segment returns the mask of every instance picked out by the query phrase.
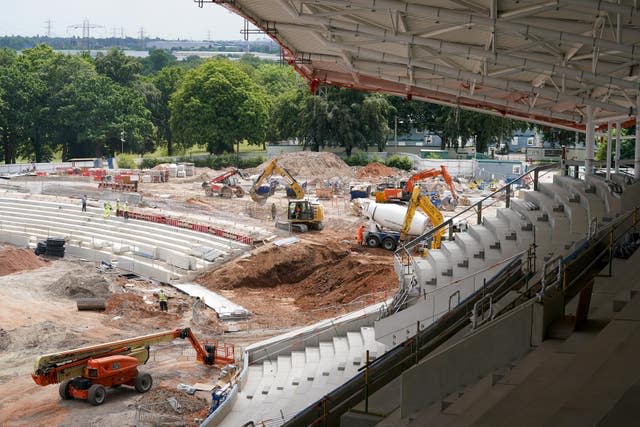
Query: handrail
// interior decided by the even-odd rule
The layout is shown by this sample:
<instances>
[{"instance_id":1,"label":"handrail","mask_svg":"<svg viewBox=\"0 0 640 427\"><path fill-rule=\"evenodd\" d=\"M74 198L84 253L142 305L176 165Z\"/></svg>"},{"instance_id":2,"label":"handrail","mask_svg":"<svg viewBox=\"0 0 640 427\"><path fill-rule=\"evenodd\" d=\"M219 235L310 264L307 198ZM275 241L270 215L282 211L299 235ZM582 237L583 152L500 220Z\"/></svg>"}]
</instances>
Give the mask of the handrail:
<instances>
[{"instance_id":1,"label":"handrail","mask_svg":"<svg viewBox=\"0 0 640 427\"><path fill-rule=\"evenodd\" d=\"M470 322L467 309L485 295L498 298L509 289L521 282L527 282L528 278L524 275L514 277L515 282L510 281L512 269L521 271L523 263L508 266L492 280L491 289L486 293L476 293L469 296L449 314L445 314L427 328L419 331L417 335L403 342L360 369L358 374L341 386L328 393L322 398L298 413L284 424L285 426L320 425L338 419L341 414L390 382L423 358ZM592 239L591 243L597 244L608 235L605 231L611 232L621 223L634 215L634 221L629 230L637 225L637 209L613 221L601 230L602 234ZM588 251L594 245L588 245L579 250L573 263L585 256L600 258L603 252L594 255ZM534 303L538 296L534 295L527 298L518 305ZM529 289L535 288L543 280L540 276ZM547 289L559 286L557 282L547 287ZM620 239L610 239L610 245ZM563 263L563 267L567 268L571 263ZM588 269L584 269L580 276L586 274Z\"/></svg>"},{"instance_id":2,"label":"handrail","mask_svg":"<svg viewBox=\"0 0 640 427\"><path fill-rule=\"evenodd\" d=\"M484 201L491 198L496 194L510 187L516 182L533 173L536 174L543 170L554 169L560 166L560 163L557 162L539 166L538 166L524 173L517 178L510 182L505 184L504 185L452 217L437 226L432 228L423 234L417 237L411 241L401 246L396 252L396 253L404 249L408 254L410 249L414 248L420 241L427 239L432 236L437 232L453 223L453 220L457 218L480 205L481 206Z\"/></svg>"}]
</instances>

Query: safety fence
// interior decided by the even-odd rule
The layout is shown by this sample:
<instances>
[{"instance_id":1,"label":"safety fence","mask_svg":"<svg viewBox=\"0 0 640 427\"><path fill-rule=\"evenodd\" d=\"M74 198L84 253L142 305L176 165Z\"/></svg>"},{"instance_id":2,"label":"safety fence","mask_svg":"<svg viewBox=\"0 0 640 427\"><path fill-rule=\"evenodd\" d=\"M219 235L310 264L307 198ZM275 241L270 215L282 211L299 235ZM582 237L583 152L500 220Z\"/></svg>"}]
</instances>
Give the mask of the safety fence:
<instances>
[{"instance_id":1,"label":"safety fence","mask_svg":"<svg viewBox=\"0 0 640 427\"><path fill-rule=\"evenodd\" d=\"M179 228L188 229L194 231L210 234L227 239L232 240L249 245L253 245L254 242L252 237L243 235L218 228L205 224L201 224L188 221L181 219L169 217L162 215L143 213L141 212L129 211L128 214L129 219L134 219L151 222L169 225ZM120 209L117 213L118 216L124 216L124 211Z\"/></svg>"}]
</instances>

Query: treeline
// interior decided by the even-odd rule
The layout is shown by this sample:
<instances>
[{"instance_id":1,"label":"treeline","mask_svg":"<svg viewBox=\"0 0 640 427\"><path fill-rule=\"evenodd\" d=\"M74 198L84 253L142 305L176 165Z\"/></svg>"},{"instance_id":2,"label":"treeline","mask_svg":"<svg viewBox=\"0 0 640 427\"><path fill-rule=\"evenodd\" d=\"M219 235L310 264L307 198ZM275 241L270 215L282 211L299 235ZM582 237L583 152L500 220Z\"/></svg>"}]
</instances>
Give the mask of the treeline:
<instances>
[{"instance_id":1,"label":"treeline","mask_svg":"<svg viewBox=\"0 0 640 427\"><path fill-rule=\"evenodd\" d=\"M512 135L515 129L527 127L526 123L399 98L330 87L315 94L309 92L307 84L290 68L245 55L238 61L223 59L202 60L196 57L180 62L165 51L155 49L148 58L136 59L114 49L93 59L87 54L72 56L56 53L49 46L41 45L19 52L0 48L0 153L7 164L19 158L41 162L50 160L56 151L61 151L63 158L105 156L120 152L143 154L164 146L169 154L195 146L206 147L211 154L231 153L242 141L257 145L297 138L310 150L319 150L325 147L341 147L349 156L354 148L383 151L397 121L398 134L406 133L410 128L428 129L442 136L444 146L456 147L460 142L475 139L478 150L483 150L487 144Z\"/></svg>"},{"instance_id":2,"label":"treeline","mask_svg":"<svg viewBox=\"0 0 640 427\"><path fill-rule=\"evenodd\" d=\"M168 42L175 47L171 49L185 50L245 52L248 48L252 52L279 54L280 48L276 43L266 40L243 41L245 40L215 41L203 42L200 47L194 48L193 42L185 41L183 46L180 41L158 39L160 38L142 40L132 37L107 37L103 38L61 37L35 36L0 36L0 48L6 48L20 51L26 49L32 48L41 44L46 44L56 50L108 49L114 48L132 50L145 50L145 44L151 46L153 42Z\"/></svg>"}]
</instances>

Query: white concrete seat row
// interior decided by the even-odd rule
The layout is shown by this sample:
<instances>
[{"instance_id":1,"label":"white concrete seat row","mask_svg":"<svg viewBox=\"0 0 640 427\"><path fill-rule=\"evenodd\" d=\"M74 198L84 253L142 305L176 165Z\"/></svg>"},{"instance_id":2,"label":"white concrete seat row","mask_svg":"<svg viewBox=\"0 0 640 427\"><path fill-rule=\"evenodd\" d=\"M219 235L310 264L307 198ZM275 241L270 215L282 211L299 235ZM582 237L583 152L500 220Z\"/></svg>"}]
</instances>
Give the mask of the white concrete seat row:
<instances>
[{"instance_id":1,"label":"white concrete seat row","mask_svg":"<svg viewBox=\"0 0 640 427\"><path fill-rule=\"evenodd\" d=\"M365 363L367 349L372 359L385 352L387 347L375 341L373 327L363 327L358 331L349 331L345 336L334 336L331 340L321 341L317 345L309 346L286 355L280 355L271 360L266 360L259 364L249 366L246 381L231 411L224 419L221 425L226 426L241 425L251 419L258 425L262 421L279 417L280 412L291 415L319 399L330 390L352 378Z\"/></svg>"},{"instance_id":2,"label":"white concrete seat row","mask_svg":"<svg viewBox=\"0 0 640 427\"><path fill-rule=\"evenodd\" d=\"M181 229L163 224L152 223L144 221L132 221L127 224L127 229L132 230L145 231L152 234L157 234L161 229L166 239L172 237L178 242L190 241L194 243L205 242L211 246L225 251L238 248L243 249L247 248L245 244L227 239L217 236L194 231L187 229ZM26 199L0 199L3 208L12 206L22 208L27 207L35 210L52 213L60 213L64 212L66 217L73 218L83 221L87 221L87 213L83 214L77 206L73 205L42 201L37 201ZM87 210L91 217L102 218L103 211L99 208L89 206ZM120 226L122 223L122 218L110 217L109 220L115 226Z\"/></svg>"},{"instance_id":3,"label":"white concrete seat row","mask_svg":"<svg viewBox=\"0 0 640 427\"><path fill-rule=\"evenodd\" d=\"M526 250L532 243L536 243L536 269L540 269L545 262L556 255L564 254L586 237L592 220L606 221L622 213L621 208L625 203L625 192L613 194L608 184L598 177L590 177L587 183L564 176L554 176L553 182L548 184L539 183L539 191L525 191L523 199L512 199L510 209L502 208L497 210L497 215L489 217L485 216L482 223L470 227L467 233L457 233L452 241L443 241L441 250L430 250L426 257L414 257L411 264L412 274L401 278L414 295L424 295L403 311L376 322L376 338L389 346L397 344L414 335L416 322L426 326L479 288L485 280L489 280L505 265L499 263ZM627 198L637 199L634 185L628 187Z\"/></svg>"},{"instance_id":4,"label":"white concrete seat row","mask_svg":"<svg viewBox=\"0 0 640 427\"><path fill-rule=\"evenodd\" d=\"M133 220L125 221L120 217L103 218L101 209L89 207L86 213L82 213L77 205L55 202L14 198L0 198L0 225L2 240L23 246L34 245L37 240L55 236L67 238L67 253L93 260L109 262L118 261L120 268L166 282L183 277L191 271L197 271L208 267L217 260L237 255L242 252L249 249L248 245L222 238L217 236L162 224Z\"/></svg>"},{"instance_id":5,"label":"white concrete seat row","mask_svg":"<svg viewBox=\"0 0 640 427\"><path fill-rule=\"evenodd\" d=\"M321 398L325 393L352 378L364 364L367 348L372 359L414 334L418 321L422 329L480 287L485 279L489 280L504 266L498 262L527 250L534 239L538 247L537 264L539 268L551 254L567 253L568 247L584 238L593 218L605 216L613 217L621 212L608 211L597 191L604 191L601 185L586 184L568 177L555 177L553 184L541 186L540 191L527 193L524 200L512 199L512 207L498 209L495 216L485 217L483 223L472 226L469 232L456 234L454 241L443 241L441 250L430 250L425 258L414 258L407 275L407 266L396 263L394 267L401 281L408 287L410 283L416 283L420 297L413 305L375 322L375 327L361 327L338 334L330 340L322 341L303 350L297 349L248 368L246 381L233 406L220 425L225 426L237 426L253 420L256 425L271 425L283 415L287 418Z\"/></svg>"}]
</instances>

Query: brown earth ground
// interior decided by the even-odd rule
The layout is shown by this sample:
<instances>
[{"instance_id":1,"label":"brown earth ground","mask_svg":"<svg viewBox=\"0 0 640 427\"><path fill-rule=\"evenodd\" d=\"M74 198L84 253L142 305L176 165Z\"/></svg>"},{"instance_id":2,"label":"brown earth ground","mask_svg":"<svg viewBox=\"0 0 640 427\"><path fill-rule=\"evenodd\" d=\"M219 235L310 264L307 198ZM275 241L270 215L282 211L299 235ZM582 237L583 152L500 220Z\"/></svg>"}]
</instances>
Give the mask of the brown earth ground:
<instances>
[{"instance_id":1,"label":"brown earth ground","mask_svg":"<svg viewBox=\"0 0 640 427\"><path fill-rule=\"evenodd\" d=\"M207 392L198 392L192 397L176 390L179 383L214 382L217 370L197 364L191 346L179 340L152 348L151 360L142 368L154 377L154 390L142 396L128 387L109 390L106 404L94 407L81 400L61 401L56 385L40 387L30 378L35 358L40 355L182 327L191 327L201 339L219 339L235 345L239 355L242 347L292 328L357 309L391 295L397 286L391 254L383 250L365 249L354 244L355 230L362 220L352 215L345 191L336 186L340 193L333 200L325 200L325 230L298 235L299 242L285 246L277 246L272 242L260 245L248 254L203 274L195 280L249 309L254 316L234 333L225 333L230 328L221 324L211 309L195 309L193 300L170 287L144 280L97 272L94 264L70 259L48 261L37 258L27 249L0 248L0 426L136 426L159 425L158 414L175 425L196 425L206 414L209 397ZM218 175L222 172L199 169L194 177L162 184L140 184L145 203L180 212L232 220L235 227L258 226L275 231L270 218L270 206L257 206L246 197L232 200L204 196L201 181ZM347 166L333 156L310 153L282 158L284 166L318 180L333 177L346 189L358 170ZM107 297L107 309L102 312L77 311L75 299L82 297ZM169 313L161 313L157 306L157 292L161 287L169 296ZM268 202L276 204L280 218L286 210L287 198L277 192ZM376 166L366 176L386 177L389 171ZM177 411L167 403L170 398L176 399L183 410ZM76 197L74 188L67 197Z\"/></svg>"}]
</instances>

